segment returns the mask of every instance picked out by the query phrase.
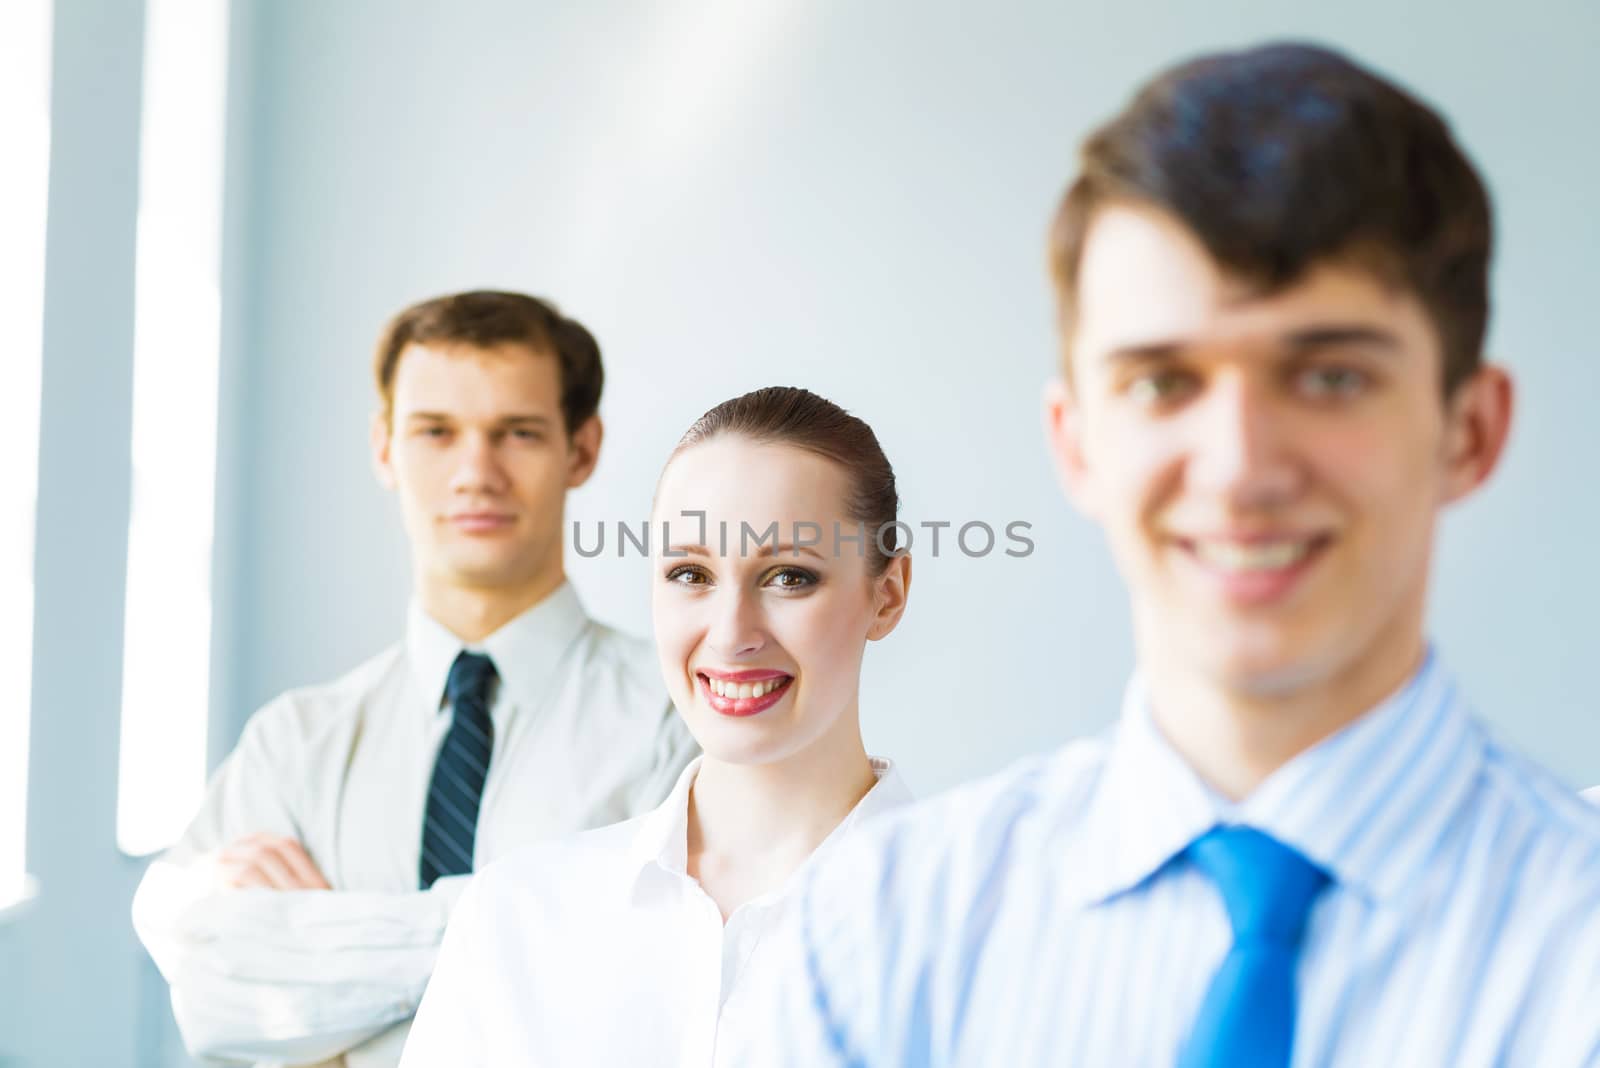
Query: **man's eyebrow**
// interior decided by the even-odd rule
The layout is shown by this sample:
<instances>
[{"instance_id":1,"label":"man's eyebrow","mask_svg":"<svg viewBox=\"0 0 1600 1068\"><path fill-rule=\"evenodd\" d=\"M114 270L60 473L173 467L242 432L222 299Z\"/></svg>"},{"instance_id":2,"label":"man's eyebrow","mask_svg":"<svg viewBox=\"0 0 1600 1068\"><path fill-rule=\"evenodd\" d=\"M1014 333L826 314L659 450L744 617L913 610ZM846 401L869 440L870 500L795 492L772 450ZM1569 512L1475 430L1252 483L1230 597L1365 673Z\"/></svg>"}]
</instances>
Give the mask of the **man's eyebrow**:
<instances>
[{"instance_id":1,"label":"man's eyebrow","mask_svg":"<svg viewBox=\"0 0 1600 1068\"><path fill-rule=\"evenodd\" d=\"M1290 331L1278 341L1280 346L1297 354L1324 348L1351 346L1362 346L1386 352L1397 352L1401 347L1400 339L1392 332L1381 327L1364 324L1326 324ZM1105 363L1139 364L1173 359L1198 345L1178 340L1158 340L1119 346L1109 350L1104 355Z\"/></svg>"},{"instance_id":2,"label":"man's eyebrow","mask_svg":"<svg viewBox=\"0 0 1600 1068\"><path fill-rule=\"evenodd\" d=\"M1355 346L1371 348L1385 352L1396 352L1402 347L1399 338L1392 332L1380 327L1363 324L1333 324L1311 327L1289 333L1283 340L1284 347L1299 352L1323 348Z\"/></svg>"},{"instance_id":3,"label":"man's eyebrow","mask_svg":"<svg viewBox=\"0 0 1600 1068\"><path fill-rule=\"evenodd\" d=\"M1106 363L1138 363L1159 361L1172 358L1182 353L1188 346L1178 341L1155 341L1151 342L1119 346L1106 352L1104 358Z\"/></svg>"},{"instance_id":4,"label":"man's eyebrow","mask_svg":"<svg viewBox=\"0 0 1600 1068\"><path fill-rule=\"evenodd\" d=\"M534 425L547 427L553 425L555 421L547 415L536 413L514 413L498 417L495 421L497 425L505 426L514 425ZM426 411L414 411L406 414L405 418L409 421L430 422L455 422L457 417L449 413Z\"/></svg>"}]
</instances>

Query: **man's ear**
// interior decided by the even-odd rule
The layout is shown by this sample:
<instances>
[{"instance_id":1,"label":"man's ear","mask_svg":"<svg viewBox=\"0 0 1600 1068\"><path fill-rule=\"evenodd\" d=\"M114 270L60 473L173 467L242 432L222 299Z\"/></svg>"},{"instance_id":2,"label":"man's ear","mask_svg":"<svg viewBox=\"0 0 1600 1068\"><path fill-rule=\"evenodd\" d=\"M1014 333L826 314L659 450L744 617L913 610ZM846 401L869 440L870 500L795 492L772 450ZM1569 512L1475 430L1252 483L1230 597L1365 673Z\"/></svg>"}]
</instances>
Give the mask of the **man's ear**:
<instances>
[{"instance_id":1,"label":"man's ear","mask_svg":"<svg viewBox=\"0 0 1600 1068\"><path fill-rule=\"evenodd\" d=\"M911 558L908 552L890 558L884 573L874 580L876 612L867 634L868 640L879 640L893 631L902 617L906 607L911 581Z\"/></svg>"},{"instance_id":2,"label":"man's ear","mask_svg":"<svg viewBox=\"0 0 1600 1068\"><path fill-rule=\"evenodd\" d=\"M1059 376L1046 383L1043 399L1044 428L1048 447L1061 485L1067 497L1081 513L1093 519L1096 514L1093 483L1084 446L1082 412L1072 386Z\"/></svg>"},{"instance_id":3,"label":"man's ear","mask_svg":"<svg viewBox=\"0 0 1600 1068\"><path fill-rule=\"evenodd\" d=\"M392 435L389 413L380 410L372 413L369 426L369 443L373 468L378 481L384 488L392 490L397 485L391 458Z\"/></svg>"},{"instance_id":4,"label":"man's ear","mask_svg":"<svg viewBox=\"0 0 1600 1068\"><path fill-rule=\"evenodd\" d=\"M1514 384L1508 371L1497 365L1485 364L1459 386L1447 403L1441 492L1441 503L1448 504L1466 497L1479 488L1498 467L1509 437L1514 403Z\"/></svg>"},{"instance_id":5,"label":"man's ear","mask_svg":"<svg viewBox=\"0 0 1600 1068\"><path fill-rule=\"evenodd\" d=\"M573 489L580 487L590 478L597 464L603 437L603 424L597 413L591 416L571 435L569 443L570 460L567 487Z\"/></svg>"}]
</instances>

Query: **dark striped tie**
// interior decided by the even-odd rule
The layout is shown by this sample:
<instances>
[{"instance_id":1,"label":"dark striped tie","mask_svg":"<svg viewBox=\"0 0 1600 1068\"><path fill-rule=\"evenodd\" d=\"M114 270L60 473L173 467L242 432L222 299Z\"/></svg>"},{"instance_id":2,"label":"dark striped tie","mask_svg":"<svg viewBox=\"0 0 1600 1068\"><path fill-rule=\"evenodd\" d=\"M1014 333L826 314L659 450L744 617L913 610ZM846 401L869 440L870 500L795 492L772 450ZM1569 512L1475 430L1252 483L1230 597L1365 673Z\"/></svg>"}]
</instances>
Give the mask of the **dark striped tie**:
<instances>
[{"instance_id":1,"label":"dark striped tie","mask_svg":"<svg viewBox=\"0 0 1600 1068\"><path fill-rule=\"evenodd\" d=\"M497 674L493 663L488 657L463 651L452 664L445 691L454 718L437 757L427 799L421 846L420 885L425 890L440 877L472 872L477 817L492 750L493 728L488 709L491 688Z\"/></svg>"}]
</instances>

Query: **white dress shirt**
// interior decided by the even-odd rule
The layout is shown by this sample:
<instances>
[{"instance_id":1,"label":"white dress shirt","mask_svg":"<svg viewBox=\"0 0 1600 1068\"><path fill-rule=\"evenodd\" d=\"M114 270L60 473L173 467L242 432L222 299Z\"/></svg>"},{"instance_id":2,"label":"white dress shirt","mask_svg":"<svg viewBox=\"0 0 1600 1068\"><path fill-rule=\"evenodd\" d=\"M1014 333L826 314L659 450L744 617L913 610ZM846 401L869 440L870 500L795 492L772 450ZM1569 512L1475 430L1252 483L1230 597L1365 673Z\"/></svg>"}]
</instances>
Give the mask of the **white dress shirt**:
<instances>
[{"instance_id":1,"label":"white dress shirt","mask_svg":"<svg viewBox=\"0 0 1600 1068\"><path fill-rule=\"evenodd\" d=\"M277 1064L329 1063L364 1068L397 1065L408 1019L421 999L450 911L468 879L442 878L428 891L418 890L421 829L432 764L453 716L442 700L448 671L464 644L412 603L405 639L334 683L286 693L251 717L233 754L215 772L203 807L182 839L149 867L134 900L134 926L172 988L174 1011L187 1045L199 1057ZM471 649L492 657L500 679L490 710L495 738L474 839L477 867L532 842L626 819L659 803L696 748L666 699L651 647L590 620L570 584L563 587ZM217 890L211 880L215 850L257 831L293 837L301 842L334 891Z\"/></svg>"},{"instance_id":2,"label":"white dress shirt","mask_svg":"<svg viewBox=\"0 0 1600 1068\"><path fill-rule=\"evenodd\" d=\"M741 905L723 922L718 905L687 872L689 798L699 761L690 764L665 802L645 817L526 849L476 876L454 915L404 1053L403 1068L467 1068L471 1066L539 1066L543 1068L697 1068L754 1063L745 1052L766 1042L740 1028L751 1007L770 997L773 986L799 978L770 972L762 937L781 919L803 874L864 820L910 801L909 792L889 761L872 759L877 782L782 888Z\"/></svg>"},{"instance_id":3,"label":"white dress shirt","mask_svg":"<svg viewBox=\"0 0 1600 1068\"><path fill-rule=\"evenodd\" d=\"M1594 1068L1600 1064L1600 812L1568 787L1496 745L1471 716L1432 654L1418 676L1375 710L1279 769L1236 805L1209 790L1156 728L1136 680L1119 723L1105 735L888 818L847 844L802 892L794 921L772 935L773 953L804 976L772 1004L764 1066L1171 1066L1233 937L1217 888L1184 855L1187 845L1219 822L1259 827L1327 870L1332 881L1314 905L1300 959L1293 1064L1302 1068Z\"/></svg>"}]
</instances>

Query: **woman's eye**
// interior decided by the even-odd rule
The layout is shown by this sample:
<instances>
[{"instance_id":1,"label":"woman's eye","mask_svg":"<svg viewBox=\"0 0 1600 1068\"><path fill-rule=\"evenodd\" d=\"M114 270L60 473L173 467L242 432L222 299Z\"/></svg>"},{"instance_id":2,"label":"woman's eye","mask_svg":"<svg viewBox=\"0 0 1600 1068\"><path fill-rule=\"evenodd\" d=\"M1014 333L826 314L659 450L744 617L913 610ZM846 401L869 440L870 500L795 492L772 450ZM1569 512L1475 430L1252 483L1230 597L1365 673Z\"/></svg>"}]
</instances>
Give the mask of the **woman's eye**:
<instances>
[{"instance_id":1,"label":"woman's eye","mask_svg":"<svg viewBox=\"0 0 1600 1068\"><path fill-rule=\"evenodd\" d=\"M800 589L813 585L817 580L815 575L808 571L798 568L782 568L772 573L768 579L768 585L774 586L781 589Z\"/></svg>"},{"instance_id":2,"label":"woman's eye","mask_svg":"<svg viewBox=\"0 0 1600 1068\"><path fill-rule=\"evenodd\" d=\"M1300 374L1299 383L1303 392L1316 398L1353 396L1361 392L1368 386L1370 379L1365 373L1352 368L1337 366L1329 366L1308 369Z\"/></svg>"},{"instance_id":3,"label":"woman's eye","mask_svg":"<svg viewBox=\"0 0 1600 1068\"><path fill-rule=\"evenodd\" d=\"M700 568L692 566L680 566L672 569L666 576L666 581L688 586L695 586L707 584L708 579Z\"/></svg>"}]
</instances>

